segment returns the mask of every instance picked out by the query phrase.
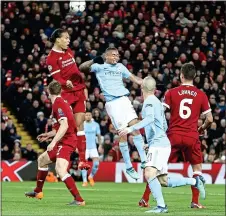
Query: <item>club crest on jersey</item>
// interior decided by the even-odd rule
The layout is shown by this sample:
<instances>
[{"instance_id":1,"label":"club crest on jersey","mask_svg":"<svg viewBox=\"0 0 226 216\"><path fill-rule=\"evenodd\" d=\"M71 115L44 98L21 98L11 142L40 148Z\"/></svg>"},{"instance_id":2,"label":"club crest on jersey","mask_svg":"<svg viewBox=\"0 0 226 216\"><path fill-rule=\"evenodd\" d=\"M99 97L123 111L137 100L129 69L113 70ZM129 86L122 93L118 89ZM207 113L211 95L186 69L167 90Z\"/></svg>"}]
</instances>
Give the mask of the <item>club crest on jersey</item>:
<instances>
[{"instance_id":1,"label":"club crest on jersey","mask_svg":"<svg viewBox=\"0 0 226 216\"><path fill-rule=\"evenodd\" d=\"M64 117L65 116L61 108L58 108L58 113L60 117Z\"/></svg>"},{"instance_id":2,"label":"club crest on jersey","mask_svg":"<svg viewBox=\"0 0 226 216\"><path fill-rule=\"evenodd\" d=\"M51 73L52 69L52 66L50 65L48 65L48 69Z\"/></svg>"},{"instance_id":3,"label":"club crest on jersey","mask_svg":"<svg viewBox=\"0 0 226 216\"><path fill-rule=\"evenodd\" d=\"M146 104L145 108L148 107L153 107L152 104Z\"/></svg>"}]
</instances>

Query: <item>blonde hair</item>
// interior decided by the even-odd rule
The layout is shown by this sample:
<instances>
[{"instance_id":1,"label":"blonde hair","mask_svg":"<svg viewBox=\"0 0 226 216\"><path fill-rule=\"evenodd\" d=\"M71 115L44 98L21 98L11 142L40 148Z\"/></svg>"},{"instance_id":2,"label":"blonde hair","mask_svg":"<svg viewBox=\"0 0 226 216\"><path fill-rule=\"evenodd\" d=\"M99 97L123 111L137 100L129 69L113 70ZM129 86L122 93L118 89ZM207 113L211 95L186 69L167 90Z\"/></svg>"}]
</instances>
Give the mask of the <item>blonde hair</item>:
<instances>
[{"instance_id":1,"label":"blonde hair","mask_svg":"<svg viewBox=\"0 0 226 216\"><path fill-rule=\"evenodd\" d=\"M142 86L144 91L147 92L154 92L154 91L156 88L156 83L155 79L151 76L146 76L148 77L144 78Z\"/></svg>"}]
</instances>

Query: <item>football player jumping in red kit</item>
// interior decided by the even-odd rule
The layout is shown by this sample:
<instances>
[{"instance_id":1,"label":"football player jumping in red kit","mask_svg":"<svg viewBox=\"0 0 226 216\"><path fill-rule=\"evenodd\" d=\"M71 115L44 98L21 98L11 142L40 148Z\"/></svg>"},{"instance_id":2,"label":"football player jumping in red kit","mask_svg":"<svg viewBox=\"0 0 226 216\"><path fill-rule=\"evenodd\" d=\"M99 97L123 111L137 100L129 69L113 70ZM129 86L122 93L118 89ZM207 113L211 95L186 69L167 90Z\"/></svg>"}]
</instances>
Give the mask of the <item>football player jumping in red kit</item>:
<instances>
[{"instance_id":1,"label":"football player jumping in red kit","mask_svg":"<svg viewBox=\"0 0 226 216\"><path fill-rule=\"evenodd\" d=\"M169 160L170 163L176 163L181 153L182 153L185 162L189 162L191 164L193 171L193 177L196 177L198 175L202 176L202 159L201 144L199 140L199 134L204 132L210 125L213 121L211 110L206 94L202 91L196 88L193 84L193 80L196 74L196 71L194 65L190 63L187 63L182 66L181 71L180 77L182 84L181 86L171 89L166 92L164 101L163 105L170 110L171 116L169 123L169 126L167 134L169 139L171 143L171 154ZM198 202L199 198L199 191L195 187L191 186L192 193L192 197L191 208L205 208ZM149 187L147 186L144 193L142 198L138 204L142 207L147 207L150 193ZM199 128L197 128L197 123L201 113L205 115L206 119L203 125Z\"/></svg>"},{"instance_id":2,"label":"football player jumping in red kit","mask_svg":"<svg viewBox=\"0 0 226 216\"><path fill-rule=\"evenodd\" d=\"M39 156L38 160L38 164L37 183L36 187L33 191L25 193L25 196L40 199L44 196L42 191L46 177L48 173L48 165L54 162L56 162L55 168L57 173L61 179L63 181L74 198L74 200L68 205L76 205L85 206L85 201L81 197L73 179L67 171L67 170L72 152L75 151L77 143L77 137L75 131L77 130L75 122L72 111L68 103L60 96L61 90L61 85L56 81L52 81L48 87L48 91L52 104L52 116L56 123L54 125L54 129L48 133L40 134L37 139L41 142L45 141L51 137L54 137L50 144L48 145L47 150Z\"/></svg>"},{"instance_id":3,"label":"football player jumping in red kit","mask_svg":"<svg viewBox=\"0 0 226 216\"><path fill-rule=\"evenodd\" d=\"M85 156L86 144L86 140L84 130L84 126L86 106L87 92L83 79L74 59L74 55L69 46L70 41L70 37L67 31L62 29L56 29L51 36L51 41L54 45L47 58L48 69L52 77L62 85L62 91L61 95L72 107L77 127L78 145L77 147L79 152L79 160L80 158L79 167L81 169L89 169L90 165L86 161Z\"/></svg>"}]
</instances>

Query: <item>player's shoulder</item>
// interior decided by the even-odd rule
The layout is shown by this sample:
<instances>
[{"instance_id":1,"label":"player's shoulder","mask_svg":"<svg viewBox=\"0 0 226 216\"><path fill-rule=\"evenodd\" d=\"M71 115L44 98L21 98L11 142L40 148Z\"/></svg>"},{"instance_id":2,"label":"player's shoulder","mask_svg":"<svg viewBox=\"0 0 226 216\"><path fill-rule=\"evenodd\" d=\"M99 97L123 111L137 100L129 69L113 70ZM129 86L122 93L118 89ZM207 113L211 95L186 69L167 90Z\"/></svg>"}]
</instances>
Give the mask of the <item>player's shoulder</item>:
<instances>
[{"instance_id":1,"label":"player's shoulder","mask_svg":"<svg viewBox=\"0 0 226 216\"><path fill-rule=\"evenodd\" d=\"M72 52L71 48L69 46L66 51L67 52Z\"/></svg>"},{"instance_id":2,"label":"player's shoulder","mask_svg":"<svg viewBox=\"0 0 226 216\"><path fill-rule=\"evenodd\" d=\"M183 88L183 86L179 86L172 88L168 90L171 94L172 93L177 92Z\"/></svg>"},{"instance_id":3,"label":"player's shoulder","mask_svg":"<svg viewBox=\"0 0 226 216\"><path fill-rule=\"evenodd\" d=\"M195 88L196 92L201 96L206 96L206 94L203 90L199 89L196 87Z\"/></svg>"},{"instance_id":4,"label":"player's shoulder","mask_svg":"<svg viewBox=\"0 0 226 216\"><path fill-rule=\"evenodd\" d=\"M95 63L90 66L93 67L97 69L105 68L108 67L104 64Z\"/></svg>"},{"instance_id":5,"label":"player's shoulder","mask_svg":"<svg viewBox=\"0 0 226 216\"><path fill-rule=\"evenodd\" d=\"M156 101L154 97L150 96L148 97L144 100L144 108L151 107L155 104Z\"/></svg>"},{"instance_id":6,"label":"player's shoulder","mask_svg":"<svg viewBox=\"0 0 226 216\"><path fill-rule=\"evenodd\" d=\"M119 67L121 69L127 69L122 63L118 63L117 62L116 67Z\"/></svg>"},{"instance_id":7,"label":"player's shoulder","mask_svg":"<svg viewBox=\"0 0 226 216\"><path fill-rule=\"evenodd\" d=\"M69 105L63 98L59 96L59 97L56 98L53 104L53 106L60 107L64 106L62 107L66 106L65 107L69 106Z\"/></svg>"},{"instance_id":8,"label":"player's shoulder","mask_svg":"<svg viewBox=\"0 0 226 216\"><path fill-rule=\"evenodd\" d=\"M98 124L95 120L93 120L93 124L97 127L99 126L99 122Z\"/></svg>"},{"instance_id":9,"label":"player's shoulder","mask_svg":"<svg viewBox=\"0 0 226 216\"><path fill-rule=\"evenodd\" d=\"M58 53L56 52L52 49L49 53L46 59L47 63L50 62L55 61L57 59Z\"/></svg>"},{"instance_id":10,"label":"player's shoulder","mask_svg":"<svg viewBox=\"0 0 226 216\"><path fill-rule=\"evenodd\" d=\"M66 53L71 53L69 54L73 55L73 50L72 52L71 48L68 47L66 51Z\"/></svg>"}]
</instances>

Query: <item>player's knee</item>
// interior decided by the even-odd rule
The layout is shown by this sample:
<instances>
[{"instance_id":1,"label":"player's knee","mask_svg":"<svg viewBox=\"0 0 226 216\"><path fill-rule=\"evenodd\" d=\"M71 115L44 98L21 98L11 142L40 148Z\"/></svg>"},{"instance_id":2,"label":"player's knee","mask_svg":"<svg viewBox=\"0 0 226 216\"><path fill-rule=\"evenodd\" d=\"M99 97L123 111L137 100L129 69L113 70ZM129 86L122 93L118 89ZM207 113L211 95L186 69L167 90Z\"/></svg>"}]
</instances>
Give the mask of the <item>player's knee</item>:
<instances>
[{"instance_id":1,"label":"player's knee","mask_svg":"<svg viewBox=\"0 0 226 216\"><path fill-rule=\"evenodd\" d=\"M156 173L154 169L151 167L146 167L145 170L144 174L146 179L147 180L151 178L152 178L156 177Z\"/></svg>"},{"instance_id":2,"label":"player's knee","mask_svg":"<svg viewBox=\"0 0 226 216\"><path fill-rule=\"evenodd\" d=\"M126 142L127 140L127 135L121 137L120 138L119 142Z\"/></svg>"},{"instance_id":3,"label":"player's knee","mask_svg":"<svg viewBox=\"0 0 226 216\"><path fill-rule=\"evenodd\" d=\"M201 172L202 170L202 164L194 164L196 165L192 165L193 172Z\"/></svg>"},{"instance_id":4,"label":"player's knee","mask_svg":"<svg viewBox=\"0 0 226 216\"><path fill-rule=\"evenodd\" d=\"M42 158L42 156L40 155L37 160L38 164L39 168L40 167Z\"/></svg>"},{"instance_id":5,"label":"player's knee","mask_svg":"<svg viewBox=\"0 0 226 216\"><path fill-rule=\"evenodd\" d=\"M167 178L162 177L158 177L158 179L162 187L167 187L168 185L168 183Z\"/></svg>"},{"instance_id":6,"label":"player's knee","mask_svg":"<svg viewBox=\"0 0 226 216\"><path fill-rule=\"evenodd\" d=\"M56 163L55 169L57 174L62 178L65 174L66 171L67 173L67 171L61 163Z\"/></svg>"},{"instance_id":7,"label":"player's knee","mask_svg":"<svg viewBox=\"0 0 226 216\"><path fill-rule=\"evenodd\" d=\"M46 163L45 162L45 158L43 154L39 156L37 160L38 164L38 167L43 168L44 167Z\"/></svg>"}]
</instances>

